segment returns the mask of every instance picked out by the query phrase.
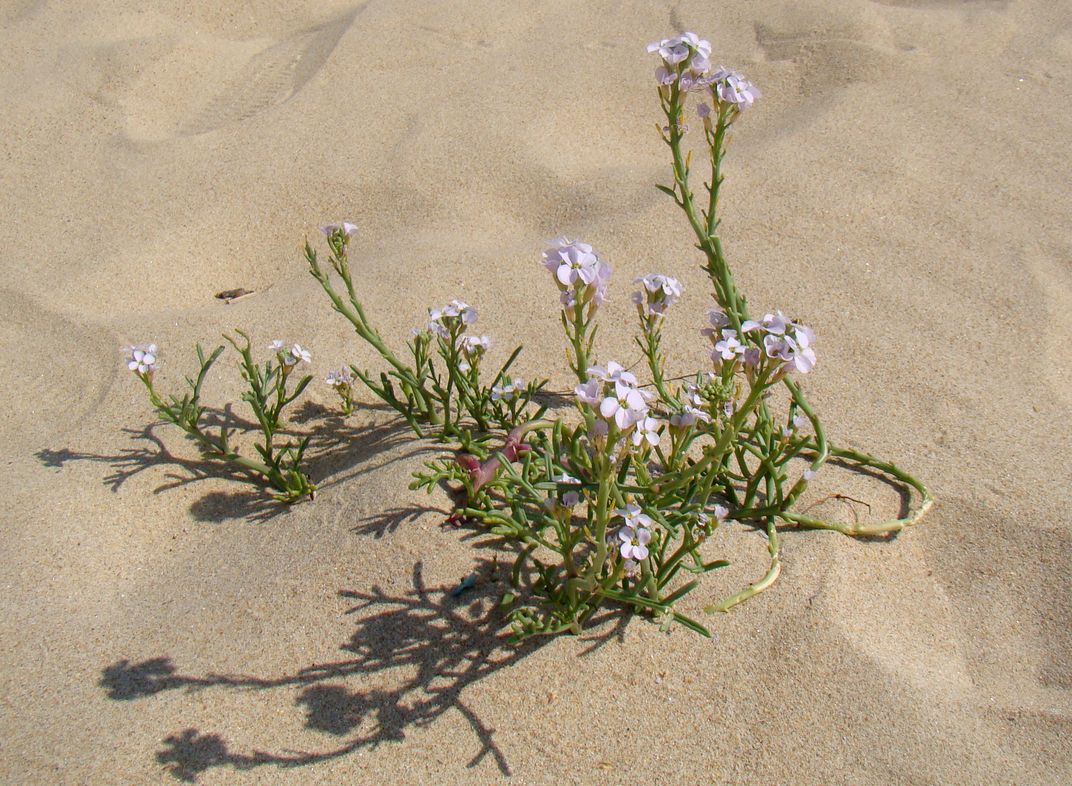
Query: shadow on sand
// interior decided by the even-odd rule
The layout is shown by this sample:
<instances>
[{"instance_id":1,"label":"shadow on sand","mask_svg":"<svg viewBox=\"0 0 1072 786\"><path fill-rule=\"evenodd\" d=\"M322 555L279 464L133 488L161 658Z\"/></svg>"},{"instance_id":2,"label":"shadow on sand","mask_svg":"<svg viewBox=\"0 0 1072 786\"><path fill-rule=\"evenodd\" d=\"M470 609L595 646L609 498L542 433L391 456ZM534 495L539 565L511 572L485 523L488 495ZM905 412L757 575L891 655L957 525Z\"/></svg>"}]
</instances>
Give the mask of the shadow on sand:
<instances>
[{"instance_id":1,"label":"shadow on sand","mask_svg":"<svg viewBox=\"0 0 1072 786\"><path fill-rule=\"evenodd\" d=\"M263 767L294 768L332 760L385 743L404 741L407 729L425 727L453 709L465 718L479 746L467 766L476 767L489 755L503 775L512 774L506 755L494 739L494 732L463 699L464 689L526 658L549 641L543 638L512 645L496 605L501 592L499 568L486 558L478 564L476 585L472 589L430 590L424 584L419 561L412 570L413 592L394 597L375 586L370 592L344 591L339 595L356 603L347 613L356 616L356 631L340 649L348 655L333 662L310 665L287 675L271 677L211 674L200 676L182 674L166 656L134 663L123 659L104 669L99 683L111 700L139 701L166 691L242 690L291 692L293 703L304 712L306 729L344 739L342 743L317 751L235 751L222 734L189 727L166 737L155 759L177 780L193 783L202 773L215 768L247 770ZM587 637L591 644L583 655L622 635L627 616L607 614L598 622L601 633ZM360 688L373 680L379 687ZM383 687L384 676L392 687Z\"/></svg>"},{"instance_id":2,"label":"shadow on sand","mask_svg":"<svg viewBox=\"0 0 1072 786\"><path fill-rule=\"evenodd\" d=\"M139 446L122 449L113 454L78 451L70 448L40 450L35 455L44 466L59 469L74 461L107 465L111 470L102 480L115 493L130 479L151 468L166 467L165 482L152 491L157 494L211 478L221 478L236 481L235 491L211 491L194 502L189 509L196 520L215 523L236 519L265 521L287 513L291 508L275 501L263 480L221 461L201 458L185 458L175 455L157 432L163 428L171 440L180 438L180 432L167 424L157 422L142 429L122 429ZM340 414L308 401L292 415L292 423L302 426L313 423L317 426L303 466L322 491L340 483L432 449L427 444L414 439L405 423L397 419L364 427L356 427ZM205 421L211 431L223 423L245 436L246 450L253 451L250 443L259 437L256 424L237 415L229 405L222 410L206 410ZM408 443L412 449L378 462L374 457ZM370 406L364 409L375 411L383 407Z\"/></svg>"}]
</instances>

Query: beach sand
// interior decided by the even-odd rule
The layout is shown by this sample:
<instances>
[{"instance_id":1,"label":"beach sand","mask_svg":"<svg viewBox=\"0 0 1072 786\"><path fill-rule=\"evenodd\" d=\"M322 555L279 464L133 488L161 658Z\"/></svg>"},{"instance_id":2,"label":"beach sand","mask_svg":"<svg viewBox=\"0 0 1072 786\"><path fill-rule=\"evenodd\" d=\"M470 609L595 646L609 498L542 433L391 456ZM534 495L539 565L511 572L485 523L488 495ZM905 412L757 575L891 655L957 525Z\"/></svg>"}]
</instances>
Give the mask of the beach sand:
<instances>
[{"instance_id":1,"label":"beach sand","mask_svg":"<svg viewBox=\"0 0 1072 786\"><path fill-rule=\"evenodd\" d=\"M0 422L5 505L0 571L0 781L7 783L428 783L887 784L1072 782L1072 440L1072 296L1069 171L1072 160L1072 10L1047 0L869 0L641 3L248 2L8 2L0 12L0 261L0 376L6 383ZM723 239L740 284L756 311L780 307L816 328L820 363L805 385L833 440L895 460L929 484L938 502L923 522L889 541L856 541L833 533L785 532L783 576L773 589L711 623L714 640L613 617L583 635L507 647L495 629L504 568L479 532L442 526L449 498L406 490L412 472L440 452L370 405L343 423L321 376L344 363L380 367L305 271L300 244L330 220L358 222L352 257L368 310L390 342L401 343L430 307L458 297L477 306L496 361L524 342L518 373L569 386L554 287L538 260L546 239L562 234L590 241L616 270L596 354L633 360L631 279L654 270L681 277L687 293L667 327L672 369L690 371L706 361L697 331L710 300L683 215L653 185L670 177L646 43L687 29L712 39L715 61L744 70L765 95L735 128L726 167ZM175 391L194 362L193 346L238 328L311 347L315 376L298 426L317 431L310 468L322 487L315 501L279 510L258 490L203 464L175 429L155 424L142 387L122 365L122 346L152 340L161 346L160 384ZM688 601L693 609L763 575L766 543L746 526L726 525L714 545L735 562ZM819 487L871 503L874 517L897 515L898 496L880 483L831 469ZM240 393L230 355L206 384L206 403L217 410ZM479 586L457 600L446 592L475 569ZM242 286L255 294L224 305L214 293Z\"/></svg>"}]
</instances>

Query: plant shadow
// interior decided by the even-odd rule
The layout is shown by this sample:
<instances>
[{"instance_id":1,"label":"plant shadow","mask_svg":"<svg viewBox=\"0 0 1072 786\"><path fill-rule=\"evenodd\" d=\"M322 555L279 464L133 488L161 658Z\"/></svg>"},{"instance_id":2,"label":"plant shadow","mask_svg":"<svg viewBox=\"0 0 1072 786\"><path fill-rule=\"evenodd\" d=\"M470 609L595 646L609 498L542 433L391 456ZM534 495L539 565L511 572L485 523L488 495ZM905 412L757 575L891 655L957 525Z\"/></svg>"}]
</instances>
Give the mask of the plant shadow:
<instances>
[{"instance_id":1,"label":"plant shadow","mask_svg":"<svg viewBox=\"0 0 1072 786\"><path fill-rule=\"evenodd\" d=\"M194 784L205 771L221 768L248 770L263 767L292 768L326 762L386 743L403 743L408 729L427 727L452 709L465 718L478 744L467 766L473 768L490 756L502 776L512 775L507 756L495 740L495 732L463 698L464 689L518 663L550 642L546 637L512 644L497 605L503 579L497 564L482 557L475 570L476 582L463 582L453 589L429 590L424 581L420 561L414 565L411 577L413 592L393 596L374 586L370 592L342 591L339 595L355 603L347 612L357 618L355 632L341 648L348 655L333 662L307 666L291 674L273 677L213 674L199 676L182 674L166 656L135 663L123 659L104 669L98 685L115 701L138 701L166 691L237 690L291 691L293 704L302 710L306 730L345 740L318 751L237 751L222 734L188 727L164 738L155 760L177 780ZM623 635L628 615L608 613L593 621L596 632L583 637L590 645L580 657Z\"/></svg>"},{"instance_id":2,"label":"plant shadow","mask_svg":"<svg viewBox=\"0 0 1072 786\"><path fill-rule=\"evenodd\" d=\"M74 461L107 465L112 470L103 477L104 484L116 494L128 480L150 469L165 467L165 481L152 490L155 495L208 479L227 479L240 485L234 491L211 491L191 504L190 512L197 521L217 523L234 519L244 519L263 522L289 512L292 507L273 500L271 488L258 476L218 460L182 457L172 452L158 431L165 423L158 422L139 429L122 429L134 443L144 443L136 447L123 448L112 454L80 451L69 448L40 450L34 455L44 466L59 469ZM395 419L362 427L356 426L339 413L309 402L294 411L291 423L303 427L320 422L302 465L321 490L433 449L418 442L406 439L408 428L402 421ZM206 409L204 422L207 430L218 430L224 423L238 435L259 435L257 424L236 414L229 403L224 409ZM408 441L413 449L400 453L394 449ZM384 461L373 461L373 456L390 453ZM366 405L362 410L375 411L386 408Z\"/></svg>"}]
</instances>

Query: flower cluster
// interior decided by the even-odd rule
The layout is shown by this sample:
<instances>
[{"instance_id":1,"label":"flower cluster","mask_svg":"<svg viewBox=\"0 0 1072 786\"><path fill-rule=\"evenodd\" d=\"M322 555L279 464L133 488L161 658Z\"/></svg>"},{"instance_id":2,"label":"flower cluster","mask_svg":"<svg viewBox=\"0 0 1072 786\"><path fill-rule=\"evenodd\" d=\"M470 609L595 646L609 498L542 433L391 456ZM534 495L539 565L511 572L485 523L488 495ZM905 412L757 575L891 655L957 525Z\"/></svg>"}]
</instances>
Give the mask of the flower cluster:
<instances>
[{"instance_id":1,"label":"flower cluster","mask_svg":"<svg viewBox=\"0 0 1072 786\"><path fill-rule=\"evenodd\" d=\"M710 87L714 104L721 110L733 110L738 113L750 107L761 94L758 88L740 73L735 71L730 71L721 66L718 70L708 78L707 83ZM697 114L703 119L705 126L710 129L712 108L706 103L699 103L697 107Z\"/></svg>"},{"instance_id":2,"label":"flower cluster","mask_svg":"<svg viewBox=\"0 0 1072 786\"><path fill-rule=\"evenodd\" d=\"M349 415L354 411L353 388L354 378L348 369L343 369L330 371L326 376L325 381L339 396L342 401L342 410L344 414Z\"/></svg>"},{"instance_id":3,"label":"flower cluster","mask_svg":"<svg viewBox=\"0 0 1072 786\"><path fill-rule=\"evenodd\" d=\"M661 86L669 86L677 82L681 90L687 91L695 85L707 84L706 76L711 66L709 58L712 50L710 42L699 38L695 33L687 32L682 35L649 44L646 50L650 53L657 53L662 60L662 64L656 69L656 79Z\"/></svg>"},{"instance_id":4,"label":"flower cluster","mask_svg":"<svg viewBox=\"0 0 1072 786\"><path fill-rule=\"evenodd\" d=\"M275 339L269 343L268 348L277 354L282 365L288 369L293 367L302 362L307 363L311 363L312 359L311 353L306 349L302 348L300 344L295 343L288 349L285 344L281 339Z\"/></svg>"},{"instance_id":5,"label":"flower cluster","mask_svg":"<svg viewBox=\"0 0 1072 786\"><path fill-rule=\"evenodd\" d=\"M428 329L442 338L448 339L453 333L462 331L467 326L473 324L477 321L477 313L475 309L462 301L455 299L442 308L434 309L429 309L429 318Z\"/></svg>"},{"instance_id":6,"label":"flower cluster","mask_svg":"<svg viewBox=\"0 0 1072 786\"><path fill-rule=\"evenodd\" d=\"M633 430L632 439L634 446L657 445L662 422L650 414L649 403L653 397L651 393L639 387L636 376L613 360L604 367L595 366L588 369L589 380L575 387L575 394L579 402L599 413L608 426L612 423L622 432Z\"/></svg>"},{"instance_id":7,"label":"flower cluster","mask_svg":"<svg viewBox=\"0 0 1072 786\"><path fill-rule=\"evenodd\" d=\"M805 325L791 321L780 312L765 315L761 321L749 320L742 323L740 331L730 327L727 315L717 308L708 311L709 325L700 332L711 340L713 347L711 358L718 367L742 359L746 368L755 369L761 364L764 353L767 358L787 364L801 373L807 373L815 367L816 355L812 345L815 340L815 333ZM745 335L758 331L764 333L761 350L758 345L748 344L743 340Z\"/></svg>"},{"instance_id":8,"label":"flower cluster","mask_svg":"<svg viewBox=\"0 0 1072 786\"><path fill-rule=\"evenodd\" d=\"M638 312L642 321L646 327L654 327L665 314L668 308L675 304L683 293L683 286L680 281L672 277L660 274L649 274L643 277L635 279L633 283L642 284L642 289L633 293L632 300L637 306Z\"/></svg>"},{"instance_id":9,"label":"flower cluster","mask_svg":"<svg viewBox=\"0 0 1072 786\"><path fill-rule=\"evenodd\" d=\"M127 368L140 376L150 375L157 369L157 346L151 343L127 347L124 351L128 354Z\"/></svg>"},{"instance_id":10,"label":"flower cluster","mask_svg":"<svg viewBox=\"0 0 1072 786\"><path fill-rule=\"evenodd\" d=\"M707 403L701 393L700 386L694 382L686 382L681 388L678 398L682 403L681 409L670 416L669 423L672 429L682 429L695 426L698 422L711 423L711 417L706 409ZM708 381L712 381L713 375L709 375Z\"/></svg>"},{"instance_id":11,"label":"flower cluster","mask_svg":"<svg viewBox=\"0 0 1072 786\"><path fill-rule=\"evenodd\" d=\"M338 233L340 233L348 238L358 231L357 225L346 221L343 221L338 223L326 225L320 228L324 235L330 238Z\"/></svg>"},{"instance_id":12,"label":"flower cluster","mask_svg":"<svg viewBox=\"0 0 1072 786\"><path fill-rule=\"evenodd\" d=\"M627 577L636 577L640 571L640 563L648 557L649 552L648 545L652 539L652 533L653 521L639 506L630 502L626 507L615 511L617 515L622 517L626 521L618 530L619 551L624 561L624 571Z\"/></svg>"},{"instance_id":13,"label":"flower cluster","mask_svg":"<svg viewBox=\"0 0 1072 786\"><path fill-rule=\"evenodd\" d=\"M479 362L490 346L491 342L490 336L485 335L480 336L463 336L460 346L463 358L459 363L459 369L466 372L479 365Z\"/></svg>"},{"instance_id":14,"label":"flower cluster","mask_svg":"<svg viewBox=\"0 0 1072 786\"><path fill-rule=\"evenodd\" d=\"M516 377L506 377L501 383L494 385L491 389L491 397L493 401L500 401L509 402L514 400L526 389L526 383L522 378Z\"/></svg>"},{"instance_id":15,"label":"flower cluster","mask_svg":"<svg viewBox=\"0 0 1072 786\"><path fill-rule=\"evenodd\" d=\"M551 241L551 247L542 252L542 263L555 278L560 290L560 301L564 309L580 304L592 303L597 306L605 302L611 268L589 244L563 237Z\"/></svg>"},{"instance_id":16,"label":"flower cluster","mask_svg":"<svg viewBox=\"0 0 1072 786\"><path fill-rule=\"evenodd\" d=\"M729 70L720 65L716 72L712 74L710 84L714 100L722 106L727 107L733 107L740 111L750 107L761 94L757 87L738 72Z\"/></svg>"},{"instance_id":17,"label":"flower cluster","mask_svg":"<svg viewBox=\"0 0 1072 786\"><path fill-rule=\"evenodd\" d=\"M764 332L763 343L768 358L780 360L791 365L802 374L807 373L813 369L816 363L816 355L812 345L816 339L814 333L808 326L789 320L779 311L773 314L767 314L759 321L747 320L741 326L743 334L758 331Z\"/></svg>"}]
</instances>

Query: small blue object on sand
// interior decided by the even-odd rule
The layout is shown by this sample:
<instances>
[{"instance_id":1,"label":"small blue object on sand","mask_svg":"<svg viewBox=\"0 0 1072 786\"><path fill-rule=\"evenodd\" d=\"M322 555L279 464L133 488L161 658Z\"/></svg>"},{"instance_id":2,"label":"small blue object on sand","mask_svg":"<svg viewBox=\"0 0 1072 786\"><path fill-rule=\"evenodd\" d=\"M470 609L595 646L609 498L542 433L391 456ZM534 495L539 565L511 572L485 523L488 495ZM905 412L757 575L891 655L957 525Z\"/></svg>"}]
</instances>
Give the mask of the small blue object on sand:
<instances>
[{"instance_id":1,"label":"small blue object on sand","mask_svg":"<svg viewBox=\"0 0 1072 786\"><path fill-rule=\"evenodd\" d=\"M450 595L453 597L457 597L476 586L477 581L479 577L477 573L473 572L463 579L461 581L455 588L450 591Z\"/></svg>"}]
</instances>

